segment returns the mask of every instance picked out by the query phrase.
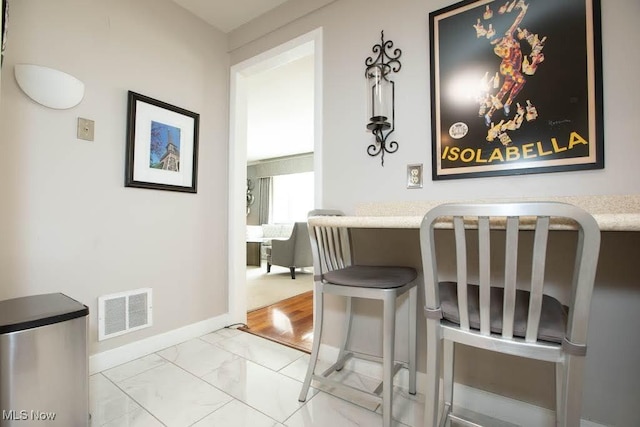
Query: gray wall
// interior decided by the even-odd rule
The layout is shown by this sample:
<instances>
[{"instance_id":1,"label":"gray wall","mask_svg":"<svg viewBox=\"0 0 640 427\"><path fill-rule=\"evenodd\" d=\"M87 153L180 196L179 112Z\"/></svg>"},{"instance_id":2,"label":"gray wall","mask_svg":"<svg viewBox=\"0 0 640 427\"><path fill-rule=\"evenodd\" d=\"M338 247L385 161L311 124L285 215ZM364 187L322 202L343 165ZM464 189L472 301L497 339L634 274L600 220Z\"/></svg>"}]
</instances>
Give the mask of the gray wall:
<instances>
[{"instance_id":1,"label":"gray wall","mask_svg":"<svg viewBox=\"0 0 640 427\"><path fill-rule=\"evenodd\" d=\"M90 353L93 354L227 313L227 258L219 255L227 253L227 195L228 59L225 35L209 26L169 0L112 0L107 2L79 0L22 0L11 2L10 31L4 58L0 118L0 150L2 157L0 196L0 299L60 291L90 306ZM124 175L128 89L201 114L198 193L192 194L124 187ZM153 287L154 326L97 343L97 296L143 287ZM12 76L15 63L39 64L64 71L82 80L87 88L81 105L69 110L52 110L36 104L21 92ZM95 120L95 142L76 140L76 123L78 116Z\"/></svg>"}]
</instances>

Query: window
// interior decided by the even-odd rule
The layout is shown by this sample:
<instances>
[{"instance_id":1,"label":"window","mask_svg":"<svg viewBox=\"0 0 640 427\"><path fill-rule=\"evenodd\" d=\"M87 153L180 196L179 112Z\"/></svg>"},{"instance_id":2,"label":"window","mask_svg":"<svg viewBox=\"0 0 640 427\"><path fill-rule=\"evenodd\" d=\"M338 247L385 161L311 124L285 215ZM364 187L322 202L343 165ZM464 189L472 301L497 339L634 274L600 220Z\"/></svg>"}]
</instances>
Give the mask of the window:
<instances>
[{"instance_id":1,"label":"window","mask_svg":"<svg viewBox=\"0 0 640 427\"><path fill-rule=\"evenodd\" d=\"M273 176L271 206L272 211L271 220L272 223L292 223L298 221L306 221L308 212L314 209L314 173L312 172Z\"/></svg>"}]
</instances>

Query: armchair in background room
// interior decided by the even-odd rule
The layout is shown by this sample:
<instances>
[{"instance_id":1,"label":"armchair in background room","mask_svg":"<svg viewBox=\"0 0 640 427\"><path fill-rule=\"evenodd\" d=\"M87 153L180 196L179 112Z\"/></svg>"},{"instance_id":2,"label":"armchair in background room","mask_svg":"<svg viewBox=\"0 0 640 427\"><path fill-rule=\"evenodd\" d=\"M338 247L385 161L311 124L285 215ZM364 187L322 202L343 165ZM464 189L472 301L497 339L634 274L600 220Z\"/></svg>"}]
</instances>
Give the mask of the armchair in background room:
<instances>
[{"instance_id":1,"label":"armchair in background room","mask_svg":"<svg viewBox=\"0 0 640 427\"><path fill-rule=\"evenodd\" d=\"M310 267L313 265L308 227L306 222L295 222L291 235L287 240L272 240L271 247L267 249L267 273L269 273L272 265L276 265L290 268L291 279L295 279L295 268Z\"/></svg>"}]
</instances>

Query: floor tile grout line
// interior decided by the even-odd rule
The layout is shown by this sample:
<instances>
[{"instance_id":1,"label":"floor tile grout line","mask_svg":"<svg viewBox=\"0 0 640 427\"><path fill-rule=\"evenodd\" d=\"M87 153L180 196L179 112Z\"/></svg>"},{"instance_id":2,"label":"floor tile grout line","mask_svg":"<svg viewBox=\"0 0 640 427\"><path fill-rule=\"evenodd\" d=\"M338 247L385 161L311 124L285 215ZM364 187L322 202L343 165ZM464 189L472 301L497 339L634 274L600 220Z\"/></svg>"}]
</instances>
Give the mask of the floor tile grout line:
<instances>
[{"instance_id":1,"label":"floor tile grout line","mask_svg":"<svg viewBox=\"0 0 640 427\"><path fill-rule=\"evenodd\" d=\"M281 372L282 371L301 359L305 357L305 354L303 354L303 355L296 359L290 362L286 365L281 368L277 371L275 372L281 373L281 374L286 376L289 377L289 376Z\"/></svg>"},{"instance_id":2,"label":"floor tile grout line","mask_svg":"<svg viewBox=\"0 0 640 427\"><path fill-rule=\"evenodd\" d=\"M196 375L187 370L181 366L173 362L168 360L168 364L169 363L173 364L176 367L190 376L191 376L199 380L212 387L230 397L233 399L235 399L234 397L205 380L203 378ZM213 370L203 375L208 375L213 372L221 368L217 368ZM211 412L211 413L215 412L215 410Z\"/></svg>"},{"instance_id":3,"label":"floor tile grout line","mask_svg":"<svg viewBox=\"0 0 640 427\"><path fill-rule=\"evenodd\" d=\"M227 394L232 397L232 399L237 401L258 412L272 420L280 424L284 424L284 421L281 422L257 408L223 391L226 395ZM268 370L274 373L279 374L288 379L290 379L302 384L301 382L284 374L280 373L258 363L251 360L245 358L239 355L236 355L243 359L247 362L251 363L257 366ZM216 386L201 378L199 378L207 383L218 389ZM205 375L207 375L214 372L221 368L217 368ZM206 416L209 416L223 407L217 409L211 413ZM228 402L227 404L223 405L224 407L231 402ZM298 411L301 408L298 408L294 413ZM285 421L289 419L290 416L285 419ZM299 407L303 407L306 402L304 404Z\"/></svg>"},{"instance_id":4,"label":"floor tile grout line","mask_svg":"<svg viewBox=\"0 0 640 427\"><path fill-rule=\"evenodd\" d=\"M276 373L279 373L284 376L295 380L299 383L300 381L287 375L281 373L280 370L284 369L288 366L297 361L306 355L303 353L297 358L289 362L281 368L277 370L250 359L242 355L218 345L219 342L230 340L236 337L241 335L245 331L241 331L241 333L236 335L233 337L225 337L221 340L215 343L211 343L205 340L203 340L199 337L195 338L226 352L236 356L247 361ZM170 346L164 349L158 350L159 351L151 354L155 354L163 359L168 363L172 363L197 378L202 378L192 373L181 367L174 362L158 353L161 351L163 351L169 348L177 346L178 345L173 345L175 346ZM203 375L208 375L220 368L217 368ZM270 341L258 336L257 338L267 341ZM146 369L145 372L149 370L154 368ZM136 376L137 374L129 378Z\"/></svg>"},{"instance_id":5,"label":"floor tile grout line","mask_svg":"<svg viewBox=\"0 0 640 427\"><path fill-rule=\"evenodd\" d=\"M158 366L154 366L149 368L142 371L121 379L121 380L118 381L124 381L132 378L148 371L157 367ZM108 379L115 383L116 382L112 380L106 375L103 373L109 370L114 369L125 364L133 362L133 361L129 361L111 368L98 372ZM168 361L168 360L160 355L154 352L136 359L133 360L139 360L147 357L152 355L156 355L165 361L163 363L169 362Z\"/></svg>"},{"instance_id":6,"label":"floor tile grout line","mask_svg":"<svg viewBox=\"0 0 640 427\"><path fill-rule=\"evenodd\" d=\"M210 416L219 410L220 410L230 404L236 399L232 397L232 400L231 400L213 411L210 413L205 415L201 418L190 424L188 427L191 427L208 417Z\"/></svg>"},{"instance_id":7,"label":"floor tile grout line","mask_svg":"<svg viewBox=\"0 0 640 427\"><path fill-rule=\"evenodd\" d=\"M287 366L303 357L304 357L305 353L298 350L295 350L302 354L282 367L278 369L275 369L258 362L250 359L239 354L231 350L218 346L220 348L226 351L234 354L245 359L246 360L275 372L279 373L279 371L287 367ZM272 341L262 337L242 331L244 333L248 336L254 337L271 343ZM279 343L274 343L282 347L290 349L291 348Z\"/></svg>"},{"instance_id":8,"label":"floor tile grout line","mask_svg":"<svg viewBox=\"0 0 640 427\"><path fill-rule=\"evenodd\" d=\"M166 361L166 363L170 363L180 370L214 388L227 396L231 397L231 400L207 414L206 417L212 414L218 410L225 406L233 400L237 400L237 399L219 388L200 377L190 372L178 365L172 361L155 352L154 354L160 357ZM127 396L157 420L163 425L167 426L155 416L144 406L130 395L116 383L108 378L104 374L100 373L108 380L111 382ZM149 371L164 365L164 364L146 370L130 377L126 379L130 379ZM171 346L164 349L157 351L163 351L174 346ZM218 369L216 369L204 375L209 374Z\"/></svg>"},{"instance_id":9,"label":"floor tile grout line","mask_svg":"<svg viewBox=\"0 0 640 427\"><path fill-rule=\"evenodd\" d=\"M163 422L152 413L143 405L139 402L132 396L129 394L115 382L110 379L102 374L103 376L117 388L126 396L137 404L141 408L152 417L157 420L160 424L166 427L166 424ZM131 412L127 412L127 413L123 415L127 415Z\"/></svg>"},{"instance_id":10,"label":"floor tile grout line","mask_svg":"<svg viewBox=\"0 0 640 427\"><path fill-rule=\"evenodd\" d=\"M285 368L306 355L304 353L299 357L289 363L278 370L275 370L269 367L247 358L239 354L233 352L222 347L218 347L221 349L231 353L243 359L247 362L268 370L272 372L299 383L302 385L302 382L295 378L289 376L280 372L280 370L285 369ZM275 419L269 415L265 413L259 409L252 406L248 403L236 398L232 396L234 400L236 400L258 412L266 416L270 419L282 425L294 414L307 404L307 400L297 409L282 422ZM206 375L208 375L221 368L217 368ZM259 337L257 338L261 339L266 340L265 338ZM235 337L230 337L226 339L231 339ZM312 397L316 395L318 393L314 393ZM241 331L243 333L247 332ZM208 383L205 379L204 381Z\"/></svg>"},{"instance_id":11,"label":"floor tile grout line","mask_svg":"<svg viewBox=\"0 0 640 427\"><path fill-rule=\"evenodd\" d=\"M313 393L311 397L307 398L304 402L299 402L303 404L301 405L300 405L298 409L297 409L282 422L281 423L281 424L286 425L287 420L288 421L297 413L303 408L306 407L307 403L320 393L319 389L317 393ZM312 388L311 386L310 389Z\"/></svg>"},{"instance_id":12,"label":"floor tile grout line","mask_svg":"<svg viewBox=\"0 0 640 427\"><path fill-rule=\"evenodd\" d=\"M174 362L167 359L164 359L169 363L173 364L180 369L192 376L202 381L220 391L231 398L231 400L203 417L203 419L211 415L230 403L235 400L264 415L275 422L282 424L281 422L275 419L267 414L256 408L241 400L236 398L223 390L222 390L204 379L190 372L178 365ZM258 363L246 358L241 355L232 352L228 350L221 347L217 347L219 348L232 354L233 354L246 361L269 370L275 373L279 373L271 369ZM214 372L221 368L220 366L204 375L209 375ZM225 337L222 341L234 338L235 337ZM280 374L287 378L291 378L283 374ZM207 344L216 345L211 343ZM162 357L161 355L158 356Z\"/></svg>"},{"instance_id":13,"label":"floor tile grout line","mask_svg":"<svg viewBox=\"0 0 640 427\"><path fill-rule=\"evenodd\" d=\"M167 359L166 359L168 363L170 363L187 374L201 381L217 390L232 399L210 412L203 417L204 418L208 417L215 412L228 404L232 401L237 399L228 393L212 384L200 377L199 377L173 362ZM204 375L207 375L216 370L214 370ZM163 356L158 355L161 357ZM196 421L197 422L200 420ZM192 425L195 423L191 424Z\"/></svg>"}]
</instances>

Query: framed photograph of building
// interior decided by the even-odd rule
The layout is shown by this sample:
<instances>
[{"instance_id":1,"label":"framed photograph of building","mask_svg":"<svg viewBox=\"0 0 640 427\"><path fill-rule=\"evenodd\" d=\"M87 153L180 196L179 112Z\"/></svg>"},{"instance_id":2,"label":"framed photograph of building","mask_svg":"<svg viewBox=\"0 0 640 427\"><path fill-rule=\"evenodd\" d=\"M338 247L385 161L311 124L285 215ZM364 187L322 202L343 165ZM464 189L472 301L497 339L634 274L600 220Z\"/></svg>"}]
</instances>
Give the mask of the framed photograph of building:
<instances>
[{"instance_id":1,"label":"framed photograph of building","mask_svg":"<svg viewBox=\"0 0 640 427\"><path fill-rule=\"evenodd\" d=\"M559 1L537 0L467 0L430 13L431 77L433 180L538 173L604 168L602 86L600 0L567 0Z\"/></svg>"},{"instance_id":2,"label":"framed photograph of building","mask_svg":"<svg viewBox=\"0 0 640 427\"><path fill-rule=\"evenodd\" d=\"M127 143L125 178L124 186L195 193L197 192L197 177L199 114L129 91L128 98Z\"/></svg>"}]
</instances>

